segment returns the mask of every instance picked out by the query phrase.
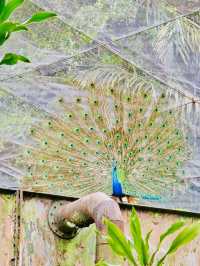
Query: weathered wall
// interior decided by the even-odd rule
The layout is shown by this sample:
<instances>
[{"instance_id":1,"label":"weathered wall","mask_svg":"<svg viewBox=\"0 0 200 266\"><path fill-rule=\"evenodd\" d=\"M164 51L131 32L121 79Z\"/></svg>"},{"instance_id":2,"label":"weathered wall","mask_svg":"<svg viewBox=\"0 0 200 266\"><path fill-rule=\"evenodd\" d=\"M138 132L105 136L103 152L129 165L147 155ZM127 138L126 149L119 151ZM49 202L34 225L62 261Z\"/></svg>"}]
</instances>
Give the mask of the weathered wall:
<instances>
[{"instance_id":1,"label":"weathered wall","mask_svg":"<svg viewBox=\"0 0 200 266\"><path fill-rule=\"evenodd\" d=\"M76 266L90 266L94 265L96 248L96 236L95 227L93 224L88 228L82 229L78 235L72 240L63 240L54 235L49 228L47 216L48 216L48 211L52 203L51 199L33 197L33 198L26 197L23 201L23 205L21 210L22 216L21 245L20 247L21 253L20 261L22 266Z\"/></svg>"},{"instance_id":2,"label":"weathered wall","mask_svg":"<svg viewBox=\"0 0 200 266\"><path fill-rule=\"evenodd\" d=\"M54 235L49 229L47 217L49 208L56 199L52 197L36 196L26 194L21 200L16 199L14 194L1 194L0 199L0 266L10 266L14 265L27 266L91 266L95 264L96 252L96 235L95 226L91 225L89 228L81 229L79 234L73 240L63 240ZM141 217L144 233L147 233L150 229L154 229L151 239L151 247L155 248L159 235L172 223L179 219L184 219L188 224L199 219L170 214L138 210L139 216ZM200 266L200 237L179 251L167 261L167 266ZM125 222L126 220L125 232L129 236L129 229L128 222L130 214L130 208L123 207L122 211ZM17 202L17 209L20 209L21 219L17 219L16 214L16 200ZM17 253L14 244L17 244L17 238L19 238L20 245ZM170 242L170 239L166 241L162 252L164 252ZM18 221L20 225L19 235L15 229ZM112 252L108 249L105 249L107 253ZM14 260L15 255L19 255Z\"/></svg>"},{"instance_id":3,"label":"weathered wall","mask_svg":"<svg viewBox=\"0 0 200 266\"><path fill-rule=\"evenodd\" d=\"M142 227L145 233L153 229L152 236L150 240L150 247L155 248L157 242L158 244L159 235L168 228L171 224L179 219L183 220L188 224L199 219L195 218L190 218L188 217L165 213L138 211L139 215L142 221ZM186 246L181 249L174 255L169 259L166 265L169 266L200 266L200 237L195 240L190 244ZM162 251L164 254L170 242L174 237L168 238L164 243ZM125 210L123 211L124 219L127 221L131 211ZM128 221L126 224L126 232L128 235L128 225Z\"/></svg>"},{"instance_id":4,"label":"weathered wall","mask_svg":"<svg viewBox=\"0 0 200 266\"><path fill-rule=\"evenodd\" d=\"M16 205L15 202L15 198L13 194L0 194L0 266L14 265L15 261L14 256L15 258L15 240L14 236L16 216L15 213L15 209Z\"/></svg>"}]
</instances>

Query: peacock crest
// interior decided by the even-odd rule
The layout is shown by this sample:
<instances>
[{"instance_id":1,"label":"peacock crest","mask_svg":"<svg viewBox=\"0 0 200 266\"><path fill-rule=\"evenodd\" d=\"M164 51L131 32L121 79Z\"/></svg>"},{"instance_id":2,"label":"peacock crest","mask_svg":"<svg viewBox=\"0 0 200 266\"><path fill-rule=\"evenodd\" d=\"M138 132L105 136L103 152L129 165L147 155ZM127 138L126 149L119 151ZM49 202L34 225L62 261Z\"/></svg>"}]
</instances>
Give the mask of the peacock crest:
<instances>
[{"instance_id":1,"label":"peacock crest","mask_svg":"<svg viewBox=\"0 0 200 266\"><path fill-rule=\"evenodd\" d=\"M60 188L60 192L66 192L72 196L78 196L86 194L92 191L103 191L112 195L112 171L114 166L120 175L120 180L125 194L137 197L144 197L151 195L159 198L168 196L174 186L179 187L183 183L182 174L182 166L189 156L187 138L183 130L179 125L179 110L166 108L171 97L163 93L155 95L154 90L144 86L124 88L116 85L106 87L106 93L102 85L92 82L90 88L86 90L78 89L79 95L69 99L59 98L58 103L60 110L59 115L50 116L42 120L38 125L34 125L29 131L34 144L27 148L20 160L26 167L26 173L23 186L27 189L31 188L40 191L41 187L45 191Z\"/></svg>"}]
</instances>

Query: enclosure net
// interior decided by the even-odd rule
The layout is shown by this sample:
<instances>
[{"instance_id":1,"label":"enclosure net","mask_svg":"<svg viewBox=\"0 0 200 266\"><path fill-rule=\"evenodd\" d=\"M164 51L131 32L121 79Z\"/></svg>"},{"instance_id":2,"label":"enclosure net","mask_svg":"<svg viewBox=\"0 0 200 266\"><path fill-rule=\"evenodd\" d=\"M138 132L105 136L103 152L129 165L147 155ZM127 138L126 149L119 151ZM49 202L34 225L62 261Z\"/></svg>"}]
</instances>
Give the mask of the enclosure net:
<instances>
[{"instance_id":1,"label":"enclosure net","mask_svg":"<svg viewBox=\"0 0 200 266\"><path fill-rule=\"evenodd\" d=\"M171 209L182 209L193 212L200 212L199 200L200 192L200 119L199 111L200 93L200 0L72 0L35 0L26 2L14 13L14 18L22 21L35 12L43 10L55 11L59 16L42 24L31 25L31 31L14 34L0 50L0 56L7 52L14 52L28 56L31 60L30 64L20 63L13 66L0 66L0 188L19 189L61 195L78 197L94 191L103 191L112 195L113 170L120 178L124 194L132 196L138 204Z\"/></svg>"}]
</instances>

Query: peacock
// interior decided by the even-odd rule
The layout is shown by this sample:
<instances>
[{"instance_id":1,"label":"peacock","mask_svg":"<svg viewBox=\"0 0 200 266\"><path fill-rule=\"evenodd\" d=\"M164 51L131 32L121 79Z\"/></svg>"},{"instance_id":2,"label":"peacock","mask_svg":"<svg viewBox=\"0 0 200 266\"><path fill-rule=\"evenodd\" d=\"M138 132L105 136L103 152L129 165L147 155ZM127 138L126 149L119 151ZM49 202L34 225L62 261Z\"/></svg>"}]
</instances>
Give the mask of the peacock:
<instances>
[{"instance_id":1,"label":"peacock","mask_svg":"<svg viewBox=\"0 0 200 266\"><path fill-rule=\"evenodd\" d=\"M184 182L183 177L183 165L190 155L186 133L180 125L180 108L168 108L170 101L170 96L162 92L155 93L153 89L143 83L137 86L132 83L125 87L123 82L108 84L104 82L97 82L87 77L87 86L82 87L74 81L74 93L66 97L61 96L56 100L60 111L55 115L49 115L42 119L39 124L33 125L30 129L29 136L32 143L26 146L19 161L25 168L23 183L24 188L42 192L54 191L54 193L63 194L70 196L81 196L91 192L100 191L121 198L127 195L140 200L161 200L170 196L173 188L180 189Z\"/></svg>"}]
</instances>

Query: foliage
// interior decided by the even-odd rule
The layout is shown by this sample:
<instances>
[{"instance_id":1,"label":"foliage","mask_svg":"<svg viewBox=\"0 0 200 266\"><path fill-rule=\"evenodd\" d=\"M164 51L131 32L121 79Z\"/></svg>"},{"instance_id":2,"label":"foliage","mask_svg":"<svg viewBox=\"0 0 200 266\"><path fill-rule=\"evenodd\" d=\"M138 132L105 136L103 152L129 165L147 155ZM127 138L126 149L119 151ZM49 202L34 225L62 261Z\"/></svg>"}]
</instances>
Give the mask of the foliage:
<instances>
[{"instance_id":1,"label":"foliage","mask_svg":"<svg viewBox=\"0 0 200 266\"><path fill-rule=\"evenodd\" d=\"M4 0L0 0L0 46L4 45L4 44L10 37L14 32L23 31L28 31L28 27L33 23L39 23L45 20L56 16L56 14L51 12L39 12L34 14L29 18L23 22L10 21L10 18L15 10L19 7L24 3L24 0L10 0L8 1ZM11 53L6 53L0 62L0 65L6 64L7 65L11 65L15 64L19 61L26 62L30 62L30 60L24 56Z\"/></svg>"},{"instance_id":2,"label":"foliage","mask_svg":"<svg viewBox=\"0 0 200 266\"><path fill-rule=\"evenodd\" d=\"M182 60L184 64L188 64L191 59L191 53L199 53L199 44L200 40L199 27L196 23L186 17L187 18L181 18L174 21L161 26L158 29L156 39L154 40L153 47L154 50L158 56L161 62L166 63L169 58L172 49L174 49L174 54L179 56ZM197 17L199 17L199 12Z\"/></svg>"},{"instance_id":3,"label":"foliage","mask_svg":"<svg viewBox=\"0 0 200 266\"><path fill-rule=\"evenodd\" d=\"M135 209L133 209L130 220L130 224L131 240L128 240L125 236L115 224L106 219L105 221L107 228L107 238L108 242L114 253L123 258L131 265L136 266L160 266L164 265L165 259L170 255L176 252L180 248L195 239L200 233L200 223L194 223L184 228L182 227L186 224L182 221L178 221L170 226L167 230L160 235L159 241L156 248L153 253L150 248L149 241L152 231L149 231L143 239L140 221ZM169 235L173 235L175 233L181 229L182 229L171 243L168 249L163 256L159 256L159 252L164 241ZM99 261L96 266L112 266L104 261Z\"/></svg>"}]
</instances>

